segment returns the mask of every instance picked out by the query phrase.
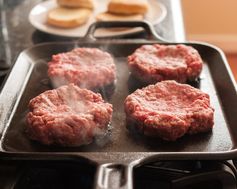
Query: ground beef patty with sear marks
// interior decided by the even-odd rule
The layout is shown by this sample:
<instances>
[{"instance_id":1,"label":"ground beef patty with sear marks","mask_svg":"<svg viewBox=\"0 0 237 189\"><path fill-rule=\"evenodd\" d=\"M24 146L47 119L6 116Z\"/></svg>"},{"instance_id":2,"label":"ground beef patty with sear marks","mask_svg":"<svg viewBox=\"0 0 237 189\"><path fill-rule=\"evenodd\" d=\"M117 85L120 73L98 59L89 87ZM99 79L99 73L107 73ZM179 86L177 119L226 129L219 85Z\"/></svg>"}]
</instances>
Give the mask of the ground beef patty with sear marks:
<instances>
[{"instance_id":1,"label":"ground beef patty with sear marks","mask_svg":"<svg viewBox=\"0 0 237 189\"><path fill-rule=\"evenodd\" d=\"M210 105L209 95L187 84L181 84L174 81L162 81L154 85L150 85L142 89L137 90L126 98L125 103L125 108L127 124L127 127L136 128L145 135L152 136L157 136L165 140L174 141L187 133L192 134L203 132L206 132L212 129L214 122L214 109Z\"/></svg>"},{"instance_id":2,"label":"ground beef patty with sear marks","mask_svg":"<svg viewBox=\"0 0 237 189\"><path fill-rule=\"evenodd\" d=\"M114 61L111 55L108 53L96 48L76 48L69 52L64 53L60 53L52 56L52 60L48 64L48 74L55 88L66 84L73 83L77 85L82 88L92 89L102 87L110 84L114 82L116 77L116 71Z\"/></svg>"},{"instance_id":3,"label":"ground beef patty with sear marks","mask_svg":"<svg viewBox=\"0 0 237 189\"><path fill-rule=\"evenodd\" d=\"M89 90L80 88L73 84L69 84L53 90L49 90L44 92L30 101L29 106L30 111L27 115L26 119L28 124L27 127L27 133L31 139L35 140L47 145L53 144L65 146L78 146L91 143L94 137L99 135L103 135L107 129L112 116L112 105L108 103L104 102L100 94L96 94Z\"/></svg>"},{"instance_id":4,"label":"ground beef patty with sear marks","mask_svg":"<svg viewBox=\"0 0 237 189\"><path fill-rule=\"evenodd\" d=\"M200 75L202 68L203 62L197 50L190 46L182 45L162 45L157 44L153 45L144 45L137 49L132 55L128 56L128 64L132 74L134 77L145 83L153 84L159 81L168 80L176 80L177 82L184 83L188 80L194 80Z\"/></svg>"}]
</instances>

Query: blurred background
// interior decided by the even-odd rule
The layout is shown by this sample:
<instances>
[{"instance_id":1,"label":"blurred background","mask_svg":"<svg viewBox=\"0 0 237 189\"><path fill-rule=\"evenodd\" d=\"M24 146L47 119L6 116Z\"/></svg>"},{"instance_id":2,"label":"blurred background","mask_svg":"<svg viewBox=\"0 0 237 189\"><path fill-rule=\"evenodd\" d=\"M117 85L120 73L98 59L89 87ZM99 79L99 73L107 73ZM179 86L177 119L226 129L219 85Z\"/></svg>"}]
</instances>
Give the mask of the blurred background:
<instances>
[{"instance_id":1,"label":"blurred background","mask_svg":"<svg viewBox=\"0 0 237 189\"><path fill-rule=\"evenodd\" d=\"M233 73L237 82L237 10L237 0L227 0L229 1L221 0L181 0L182 3L184 22L187 40L196 41L203 41L208 42L215 45L219 47L224 51L226 55Z\"/></svg>"}]
</instances>

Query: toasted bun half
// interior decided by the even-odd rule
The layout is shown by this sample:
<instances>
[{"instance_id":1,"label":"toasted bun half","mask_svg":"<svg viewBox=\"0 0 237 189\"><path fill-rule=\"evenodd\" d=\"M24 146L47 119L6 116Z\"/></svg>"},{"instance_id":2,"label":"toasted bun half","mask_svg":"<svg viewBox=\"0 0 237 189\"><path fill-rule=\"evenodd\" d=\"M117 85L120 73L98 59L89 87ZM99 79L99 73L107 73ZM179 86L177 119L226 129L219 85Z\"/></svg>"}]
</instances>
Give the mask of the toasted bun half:
<instances>
[{"instance_id":1,"label":"toasted bun half","mask_svg":"<svg viewBox=\"0 0 237 189\"><path fill-rule=\"evenodd\" d=\"M141 14L126 15L120 14L116 14L105 12L103 13L101 13L96 16L97 21L136 21L143 20L143 15Z\"/></svg>"},{"instance_id":2,"label":"toasted bun half","mask_svg":"<svg viewBox=\"0 0 237 189\"><path fill-rule=\"evenodd\" d=\"M57 0L57 2L60 6L64 7L79 8L86 8L93 9L94 7L94 5L93 0Z\"/></svg>"},{"instance_id":3,"label":"toasted bun half","mask_svg":"<svg viewBox=\"0 0 237 189\"><path fill-rule=\"evenodd\" d=\"M123 14L129 15L130 14L145 14L148 10L148 4L147 0L110 0L109 4L108 5L108 12L112 13Z\"/></svg>"},{"instance_id":4,"label":"toasted bun half","mask_svg":"<svg viewBox=\"0 0 237 189\"><path fill-rule=\"evenodd\" d=\"M90 9L80 8L68 8L58 7L53 9L52 9L48 12L47 19L47 23L53 26L65 28L71 28L79 26L87 22L91 14L91 10Z\"/></svg>"}]
</instances>

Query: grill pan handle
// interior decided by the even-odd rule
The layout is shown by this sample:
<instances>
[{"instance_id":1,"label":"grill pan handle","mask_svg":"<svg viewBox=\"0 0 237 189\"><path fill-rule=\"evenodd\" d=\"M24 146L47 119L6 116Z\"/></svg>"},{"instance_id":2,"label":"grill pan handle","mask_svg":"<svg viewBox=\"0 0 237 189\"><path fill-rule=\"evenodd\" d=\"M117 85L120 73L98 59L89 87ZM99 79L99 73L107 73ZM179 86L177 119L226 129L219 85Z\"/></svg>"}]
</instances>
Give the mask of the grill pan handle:
<instances>
[{"instance_id":1,"label":"grill pan handle","mask_svg":"<svg viewBox=\"0 0 237 189\"><path fill-rule=\"evenodd\" d=\"M100 28L118 28L125 27L129 28L142 27L146 33L147 35L147 39L150 40L155 40L159 42L163 42L167 41L165 40L156 33L152 25L145 21L113 21L107 22L96 22L90 25L86 34L84 37L84 39L88 41L93 41L97 39L94 36L95 31Z\"/></svg>"},{"instance_id":2,"label":"grill pan handle","mask_svg":"<svg viewBox=\"0 0 237 189\"><path fill-rule=\"evenodd\" d=\"M96 176L96 180L94 185L94 189L131 189L133 188L132 173L133 165L131 164L126 165L117 163L107 163L103 164L100 164L97 168Z\"/></svg>"}]
</instances>

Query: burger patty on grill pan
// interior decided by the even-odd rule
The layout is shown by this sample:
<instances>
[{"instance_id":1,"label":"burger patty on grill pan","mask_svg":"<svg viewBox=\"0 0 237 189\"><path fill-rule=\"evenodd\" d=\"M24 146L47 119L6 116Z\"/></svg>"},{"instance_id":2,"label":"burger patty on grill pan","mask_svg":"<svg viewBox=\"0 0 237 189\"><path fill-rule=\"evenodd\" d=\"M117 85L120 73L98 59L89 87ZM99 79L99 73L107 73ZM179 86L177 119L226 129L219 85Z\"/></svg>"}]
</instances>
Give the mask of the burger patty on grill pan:
<instances>
[{"instance_id":1,"label":"burger patty on grill pan","mask_svg":"<svg viewBox=\"0 0 237 189\"><path fill-rule=\"evenodd\" d=\"M104 102L100 94L97 94L89 90L80 88L73 84L62 86L56 89L45 91L30 101L29 106L30 112L26 115L27 125L27 134L32 139L47 145L54 144L64 146L78 146L91 143L94 137L99 135L103 135L107 129L112 117L112 105L108 103Z\"/></svg>"},{"instance_id":2,"label":"burger patty on grill pan","mask_svg":"<svg viewBox=\"0 0 237 189\"><path fill-rule=\"evenodd\" d=\"M196 79L200 75L202 68L203 62L197 50L190 46L182 45L163 45L155 44L153 45L144 45L137 49L135 51L132 55L128 56L128 65L130 69L133 76L143 82L147 84L154 84L157 82L165 80L176 80L177 82L184 83L189 80L191 81Z\"/></svg>"},{"instance_id":3,"label":"burger patty on grill pan","mask_svg":"<svg viewBox=\"0 0 237 189\"><path fill-rule=\"evenodd\" d=\"M48 75L55 88L66 84L73 83L77 85L82 88L92 89L97 88L103 87L111 84L115 81L116 77L116 70L113 58L110 54L101 50L97 48L76 48L69 52L61 53L52 56L52 60L48 64Z\"/></svg>"},{"instance_id":4,"label":"burger patty on grill pan","mask_svg":"<svg viewBox=\"0 0 237 189\"><path fill-rule=\"evenodd\" d=\"M210 105L209 95L189 85L177 83L176 81L162 81L154 85L150 85L142 89L137 90L125 98L125 108L127 124L127 128L136 128L137 130L145 135L152 136L157 136L165 140L174 141L187 133L192 134L203 132L206 132L212 129L214 122L214 109Z\"/></svg>"}]
</instances>

